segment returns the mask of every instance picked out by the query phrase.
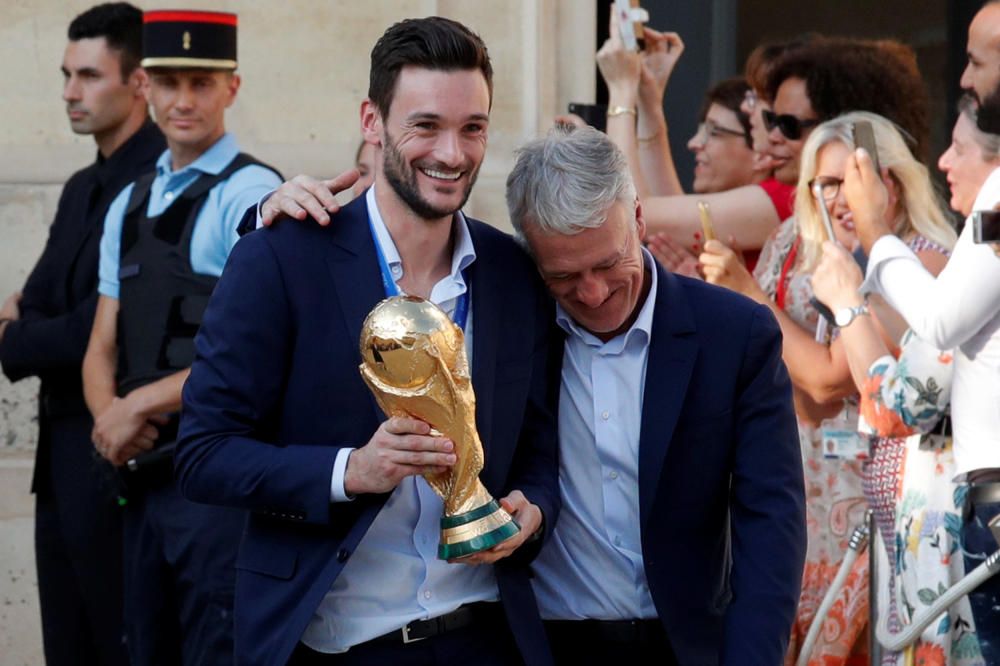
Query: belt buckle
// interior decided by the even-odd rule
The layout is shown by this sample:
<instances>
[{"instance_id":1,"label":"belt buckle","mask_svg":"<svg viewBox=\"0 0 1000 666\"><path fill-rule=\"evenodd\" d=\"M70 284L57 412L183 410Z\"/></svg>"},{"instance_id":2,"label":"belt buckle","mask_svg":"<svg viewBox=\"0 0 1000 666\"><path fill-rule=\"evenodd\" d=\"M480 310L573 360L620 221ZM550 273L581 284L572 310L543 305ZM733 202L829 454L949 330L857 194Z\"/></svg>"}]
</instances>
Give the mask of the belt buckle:
<instances>
[{"instance_id":1,"label":"belt buckle","mask_svg":"<svg viewBox=\"0 0 1000 666\"><path fill-rule=\"evenodd\" d=\"M404 644L408 644L421 641L426 639L428 637L420 637L412 638L409 636L410 628L410 624L402 626L401 631Z\"/></svg>"}]
</instances>

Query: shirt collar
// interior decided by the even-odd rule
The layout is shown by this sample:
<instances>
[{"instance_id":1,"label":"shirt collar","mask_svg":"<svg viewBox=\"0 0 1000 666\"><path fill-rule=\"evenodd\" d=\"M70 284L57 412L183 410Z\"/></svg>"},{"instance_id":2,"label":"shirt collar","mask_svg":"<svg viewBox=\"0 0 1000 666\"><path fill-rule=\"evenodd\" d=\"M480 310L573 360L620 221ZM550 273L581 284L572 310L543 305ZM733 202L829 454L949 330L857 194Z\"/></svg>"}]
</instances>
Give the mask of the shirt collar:
<instances>
[{"instance_id":1,"label":"shirt collar","mask_svg":"<svg viewBox=\"0 0 1000 666\"><path fill-rule=\"evenodd\" d=\"M593 334L577 324L557 302L556 307L556 320L558 325L569 334L592 347L600 348L601 353L612 354L621 353L634 338L643 348L648 347L651 336L654 310L658 283L657 268L652 256L644 246L641 250L645 269L651 273L651 285L649 291L637 317L628 331L606 342L602 341Z\"/></svg>"},{"instance_id":2,"label":"shirt collar","mask_svg":"<svg viewBox=\"0 0 1000 666\"><path fill-rule=\"evenodd\" d=\"M189 170L194 170L213 175L219 174L239 153L239 147L234 136L227 132L206 151L190 164L176 172L172 170L171 152L169 148L161 154L156 163L157 175L166 176L179 174Z\"/></svg>"},{"instance_id":3,"label":"shirt collar","mask_svg":"<svg viewBox=\"0 0 1000 666\"><path fill-rule=\"evenodd\" d=\"M365 193L368 213L370 220L387 265L392 273L393 280L397 281L403 277L403 268L401 258L377 206L374 185ZM461 211L457 211L454 216L453 223L456 234L452 258L450 277L456 282L465 287L465 280L461 272L476 260L476 253L466 219Z\"/></svg>"},{"instance_id":4,"label":"shirt collar","mask_svg":"<svg viewBox=\"0 0 1000 666\"><path fill-rule=\"evenodd\" d=\"M110 155L106 158L98 151L97 162L98 166L97 175L102 186L106 186L111 178L125 163L141 144L155 140L159 130L152 121L147 120L140 128Z\"/></svg>"}]
</instances>

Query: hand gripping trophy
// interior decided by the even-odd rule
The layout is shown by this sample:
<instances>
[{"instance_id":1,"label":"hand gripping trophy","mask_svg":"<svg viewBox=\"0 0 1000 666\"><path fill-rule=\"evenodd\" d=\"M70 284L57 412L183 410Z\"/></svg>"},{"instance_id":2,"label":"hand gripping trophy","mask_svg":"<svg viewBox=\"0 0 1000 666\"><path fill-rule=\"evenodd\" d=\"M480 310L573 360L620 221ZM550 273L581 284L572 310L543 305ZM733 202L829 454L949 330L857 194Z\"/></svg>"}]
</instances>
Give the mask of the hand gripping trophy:
<instances>
[{"instance_id":1,"label":"hand gripping trophy","mask_svg":"<svg viewBox=\"0 0 1000 666\"><path fill-rule=\"evenodd\" d=\"M475 400L464 343L464 333L439 307L424 299L410 296L394 296L379 303L368 315L363 325L360 339L361 373L384 413L389 416L406 416L423 420L431 426L433 434L447 437L455 444L456 464L445 473L423 476L444 502L438 558L452 559L487 549L516 534L520 527L489 493L478 478L484 462L482 445L475 425Z\"/></svg>"}]
</instances>

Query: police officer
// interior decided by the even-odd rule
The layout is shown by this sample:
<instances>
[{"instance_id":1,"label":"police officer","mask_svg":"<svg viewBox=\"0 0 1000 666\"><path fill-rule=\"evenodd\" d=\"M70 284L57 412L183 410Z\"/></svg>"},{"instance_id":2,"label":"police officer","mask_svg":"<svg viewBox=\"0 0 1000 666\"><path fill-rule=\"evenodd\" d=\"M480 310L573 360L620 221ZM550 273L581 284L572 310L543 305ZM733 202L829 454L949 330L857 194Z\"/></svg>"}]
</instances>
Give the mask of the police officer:
<instances>
[{"instance_id":1,"label":"police officer","mask_svg":"<svg viewBox=\"0 0 1000 666\"><path fill-rule=\"evenodd\" d=\"M85 398L95 421L93 439L97 452L122 470L129 488L125 517L125 612L129 654L134 664L220 664L232 662L232 598L235 553L245 517L240 511L194 504L182 499L173 480L171 455L183 383L194 355L193 339L214 284L237 237L236 227L243 210L281 182L274 171L243 152L224 126L225 110L234 103L240 86L236 46L237 16L229 13L193 11L148 11L144 16L142 65L150 75L145 93L168 144L153 172L124 189L109 208L101 242L97 313L83 367Z\"/></svg>"},{"instance_id":2,"label":"police officer","mask_svg":"<svg viewBox=\"0 0 1000 666\"><path fill-rule=\"evenodd\" d=\"M80 369L93 320L97 296L98 248L105 214L111 201L137 175L152 170L156 158L165 147L162 135L148 117L143 88L146 75L141 68L142 11L124 2L96 5L71 21L62 63L63 97L73 133L93 136L98 149L96 161L77 172L65 183L46 246L20 293L9 296L0 312L0 365L12 381L31 376L40 377L38 443L32 489L36 496L35 540L44 651L46 664L126 664L127 658L122 639L121 576L121 512L116 503L116 483L111 467L88 447L93 423L83 399Z\"/></svg>"}]
</instances>

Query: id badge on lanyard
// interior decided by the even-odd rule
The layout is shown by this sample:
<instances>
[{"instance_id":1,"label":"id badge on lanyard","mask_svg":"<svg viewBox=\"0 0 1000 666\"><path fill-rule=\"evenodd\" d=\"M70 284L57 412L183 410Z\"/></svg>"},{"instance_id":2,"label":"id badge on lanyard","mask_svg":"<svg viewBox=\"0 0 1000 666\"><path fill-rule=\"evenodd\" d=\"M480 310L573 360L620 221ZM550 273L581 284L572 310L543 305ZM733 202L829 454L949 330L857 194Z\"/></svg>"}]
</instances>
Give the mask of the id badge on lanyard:
<instances>
[{"instance_id":1,"label":"id badge on lanyard","mask_svg":"<svg viewBox=\"0 0 1000 666\"><path fill-rule=\"evenodd\" d=\"M870 442L869 437L858 432L857 427L846 419L841 417L822 421L821 430L823 456L827 459L862 460L868 459L870 454Z\"/></svg>"}]
</instances>

